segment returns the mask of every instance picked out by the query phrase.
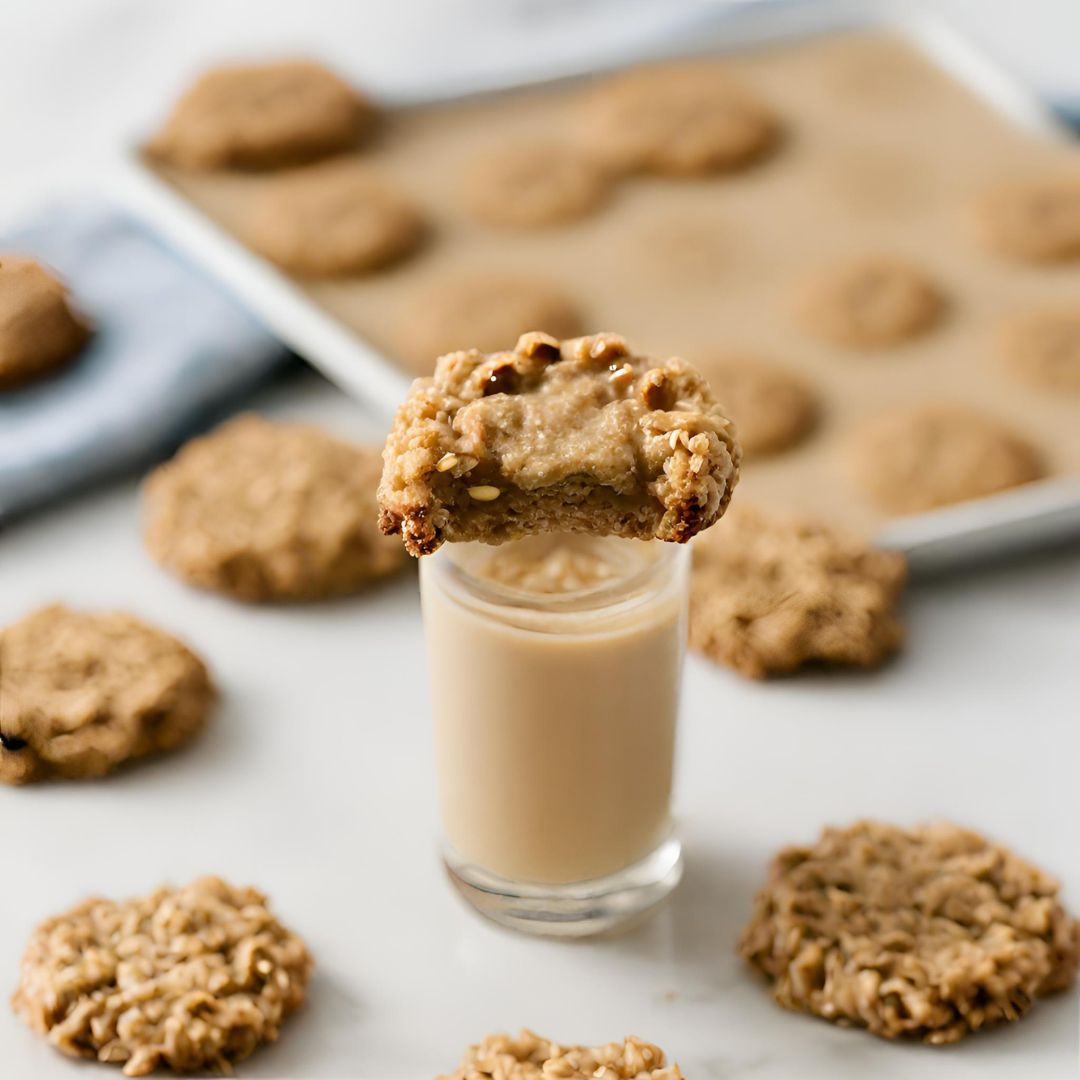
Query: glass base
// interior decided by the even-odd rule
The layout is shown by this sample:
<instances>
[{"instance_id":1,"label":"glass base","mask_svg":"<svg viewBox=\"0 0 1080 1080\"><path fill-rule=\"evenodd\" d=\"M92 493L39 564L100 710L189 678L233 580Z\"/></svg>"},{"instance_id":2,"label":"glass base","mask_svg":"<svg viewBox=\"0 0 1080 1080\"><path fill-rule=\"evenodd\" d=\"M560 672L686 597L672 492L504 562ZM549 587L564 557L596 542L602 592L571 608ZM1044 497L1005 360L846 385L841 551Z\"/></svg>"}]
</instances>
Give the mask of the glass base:
<instances>
[{"instance_id":1,"label":"glass base","mask_svg":"<svg viewBox=\"0 0 1080 1080\"><path fill-rule=\"evenodd\" d=\"M521 883L506 879L468 863L450 851L444 851L444 862L451 882L472 907L489 919L506 927L531 934L562 937L582 937L609 932L637 920L655 908L671 894L681 881L684 866L681 842L672 836L644 859L621 871L603 878L563 885Z\"/></svg>"}]
</instances>

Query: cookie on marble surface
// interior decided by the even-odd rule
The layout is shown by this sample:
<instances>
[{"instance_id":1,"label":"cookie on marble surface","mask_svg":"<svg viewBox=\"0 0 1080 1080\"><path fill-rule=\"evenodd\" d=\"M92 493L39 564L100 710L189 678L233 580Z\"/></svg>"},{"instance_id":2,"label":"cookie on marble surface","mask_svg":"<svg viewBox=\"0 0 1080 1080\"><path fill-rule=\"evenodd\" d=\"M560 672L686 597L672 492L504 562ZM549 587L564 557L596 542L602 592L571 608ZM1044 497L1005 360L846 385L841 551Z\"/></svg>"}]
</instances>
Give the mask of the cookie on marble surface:
<instances>
[{"instance_id":1,"label":"cookie on marble surface","mask_svg":"<svg viewBox=\"0 0 1080 1080\"><path fill-rule=\"evenodd\" d=\"M635 354L617 334L601 334L560 342L547 334L525 334L513 349L486 355L473 349L441 356L432 377L417 379L398 411L384 449L384 470L379 488L380 526L388 534L399 534L413 556L429 555L446 540L497 543L536 533L568 532L685 542L717 521L726 509L738 477L740 456L730 420L721 412L701 374L677 357L658 362Z\"/></svg>"},{"instance_id":2,"label":"cookie on marble surface","mask_svg":"<svg viewBox=\"0 0 1080 1080\"><path fill-rule=\"evenodd\" d=\"M614 169L629 172L647 172L669 176L697 176L740 169L762 158L778 142L779 124L772 111L733 79L726 65L713 61L681 61L633 69L607 78L588 91L581 104L580 117L583 143Z\"/></svg>"},{"instance_id":3,"label":"cookie on marble surface","mask_svg":"<svg viewBox=\"0 0 1080 1080\"><path fill-rule=\"evenodd\" d=\"M1047 472L1041 454L1028 441L997 420L963 406L923 405L899 408L870 419L854 432L847 444L845 463L857 486L884 511L896 514L913 513L988 495L1041 478Z\"/></svg>"},{"instance_id":4,"label":"cookie on marble surface","mask_svg":"<svg viewBox=\"0 0 1080 1080\"><path fill-rule=\"evenodd\" d=\"M354 147L373 129L378 114L372 102L328 69L308 59L226 65L205 72L180 98L164 125L147 147L151 156L187 169L208 170L225 168L266 169L307 162Z\"/></svg>"},{"instance_id":5,"label":"cookie on marble surface","mask_svg":"<svg viewBox=\"0 0 1080 1080\"><path fill-rule=\"evenodd\" d=\"M933 280L919 267L891 257L871 257L848 260L823 269L805 283L798 299L797 312L805 330L828 342L850 348L880 348L897 345L922 335L939 323L945 307L943 294Z\"/></svg>"},{"instance_id":6,"label":"cookie on marble surface","mask_svg":"<svg viewBox=\"0 0 1080 1080\"><path fill-rule=\"evenodd\" d=\"M693 544L689 637L691 647L753 679L789 672L809 663L868 668L879 665L901 647L905 635L898 609L906 577L906 563L902 554L876 549L860 538L819 525L769 515L741 505Z\"/></svg>"},{"instance_id":7,"label":"cookie on marble surface","mask_svg":"<svg viewBox=\"0 0 1080 1080\"><path fill-rule=\"evenodd\" d=\"M766 884L756 897L753 914L739 941L740 956L771 980L774 999L781 1005L888 1038L916 1038L935 1045L953 1043L972 1032L1023 1017L1040 997L1071 985L1080 961L1080 925L1061 907L1058 882L1004 848L975 833L944 822L907 829L865 820L846 828L827 828L815 845L785 848L774 860Z\"/></svg>"},{"instance_id":8,"label":"cookie on marble surface","mask_svg":"<svg viewBox=\"0 0 1080 1080\"><path fill-rule=\"evenodd\" d=\"M11 255L0 255L0 391L11 389L61 368L76 356L90 336L90 327L86 320L71 307L67 290L57 278L33 258Z\"/></svg>"},{"instance_id":9,"label":"cookie on marble surface","mask_svg":"<svg viewBox=\"0 0 1080 1080\"><path fill-rule=\"evenodd\" d=\"M95 897L41 923L31 936L22 960L20 982L12 1000L15 1012L62 1054L120 1066L126 1076L144 1076L158 1069L232 1076L234 1064L249 1057L259 1046L277 1041L282 1023L303 1004L314 963L301 939L281 924L268 908L266 897L252 888L236 888L217 877L202 877L181 888L163 887L146 896L119 901Z\"/></svg>"},{"instance_id":10,"label":"cookie on marble surface","mask_svg":"<svg viewBox=\"0 0 1080 1080\"><path fill-rule=\"evenodd\" d=\"M336 277L371 273L415 252L427 235L426 221L412 203L362 163L354 160L340 159L288 172L269 180L251 201L245 233L249 246L288 272L305 277Z\"/></svg>"},{"instance_id":11,"label":"cookie on marble surface","mask_svg":"<svg viewBox=\"0 0 1080 1080\"><path fill-rule=\"evenodd\" d=\"M555 1043L524 1029L516 1038L507 1034L488 1035L481 1043L469 1047L459 1067L452 1073L442 1076L437 1080L559 1080L682 1080L682 1074L677 1064L667 1064L666 1056L660 1048L635 1037L593 1048Z\"/></svg>"},{"instance_id":12,"label":"cookie on marble surface","mask_svg":"<svg viewBox=\"0 0 1080 1080\"><path fill-rule=\"evenodd\" d=\"M181 746L202 730L216 695L205 666L195 654L170 635L124 612L86 613L55 605L39 609L0 632L0 782L19 784L52 778L78 779L102 776L128 761Z\"/></svg>"},{"instance_id":13,"label":"cookie on marble surface","mask_svg":"<svg viewBox=\"0 0 1080 1080\"><path fill-rule=\"evenodd\" d=\"M989 191L974 204L974 221L977 234L984 247L995 253L1017 261L1037 263L1056 263L1080 259L1080 175L1073 174L1002 185Z\"/></svg>"},{"instance_id":14,"label":"cookie on marble surface","mask_svg":"<svg viewBox=\"0 0 1080 1080\"><path fill-rule=\"evenodd\" d=\"M777 453L798 444L814 429L820 414L820 403L817 395L807 380L788 370L748 354L720 352L706 353L694 358L708 380L717 399L734 422L738 440L746 458Z\"/></svg>"},{"instance_id":15,"label":"cookie on marble surface","mask_svg":"<svg viewBox=\"0 0 1080 1080\"><path fill-rule=\"evenodd\" d=\"M532 229L560 225L585 217L602 205L610 195L611 181L608 173L589 153L569 143L533 140L520 142L495 149L471 162L465 178L465 197L473 216L483 223L499 227Z\"/></svg>"},{"instance_id":16,"label":"cookie on marble surface","mask_svg":"<svg viewBox=\"0 0 1080 1080\"><path fill-rule=\"evenodd\" d=\"M433 371L437 358L458 350L475 349L481 352L495 352L529 331L540 331L560 339L579 335L585 331L585 320L577 302L547 279L513 274L473 274L445 276L415 295L408 305L400 322L399 349L413 371L426 375Z\"/></svg>"},{"instance_id":17,"label":"cookie on marble surface","mask_svg":"<svg viewBox=\"0 0 1080 1080\"><path fill-rule=\"evenodd\" d=\"M156 561L190 583L248 601L317 599L351 593L401 568L405 561L400 546L379 535L375 497L381 465L378 447L351 445L309 425L269 421L246 414L185 445L176 456L149 476L145 486L145 542Z\"/></svg>"},{"instance_id":18,"label":"cookie on marble surface","mask_svg":"<svg viewBox=\"0 0 1080 1080\"><path fill-rule=\"evenodd\" d=\"M1009 368L1021 379L1044 390L1072 394L1080 394L1080 310L1073 308L1036 310L1016 317L1004 324L1002 335L1002 351Z\"/></svg>"}]
</instances>

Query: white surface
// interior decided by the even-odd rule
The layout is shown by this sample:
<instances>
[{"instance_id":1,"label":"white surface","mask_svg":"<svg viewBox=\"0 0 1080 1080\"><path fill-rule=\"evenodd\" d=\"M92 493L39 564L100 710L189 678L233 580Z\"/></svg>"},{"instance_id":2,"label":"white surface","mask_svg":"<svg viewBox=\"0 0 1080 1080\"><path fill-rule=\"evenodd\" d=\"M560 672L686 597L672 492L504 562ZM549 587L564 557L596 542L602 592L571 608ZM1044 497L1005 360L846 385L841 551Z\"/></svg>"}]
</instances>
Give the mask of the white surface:
<instances>
[{"instance_id":1,"label":"white surface","mask_svg":"<svg viewBox=\"0 0 1080 1080\"><path fill-rule=\"evenodd\" d=\"M692 658L687 671L679 799L690 862L686 882L670 908L631 935L605 943L562 945L514 938L472 918L446 889L434 856L435 819L418 607L409 578L355 600L314 607L250 609L190 591L158 571L140 551L135 485L128 482L0 533L0 624L47 600L129 608L185 636L210 659L224 694L213 725L191 751L129 771L105 783L0 791L4 887L0 893L0 989L13 987L22 945L35 920L93 891L124 894L210 870L265 887L283 917L305 935L320 960L310 1007L269 1050L241 1070L249 1077L425 1078L452 1065L464 1043L493 1029L527 1024L566 1040L603 1040L634 1030L670 1048L691 1079L814 1080L880 1077L886 1080L1060 1080L1077 1075L1077 994L1041 1004L1025 1023L947 1050L891 1045L782 1012L732 958L731 945L770 852L785 841L811 838L821 823L874 814L904 822L944 814L980 827L1061 875L1074 908L1080 907L1077 762L1080 758L1080 552L1043 556L1037 562L917 588L908 602L911 643L903 658L880 674L750 685ZM488 0L471 36L448 38L458 5L285 4L70 2L0 6L0 174L5 215L88 169L196 63L213 52L300 48L348 17L357 28L348 45L384 80L407 63L437 63L448 39L479 56L506 28L505 7ZM979 38L1058 87L1074 65L1080 10L1074 3L952 0L947 6L975 19ZM0 1009L0 1078L54 1080L116 1073L62 1060ZM312 375L270 393L272 409L363 433L356 407ZM525 5L539 27L542 3Z\"/></svg>"}]
</instances>

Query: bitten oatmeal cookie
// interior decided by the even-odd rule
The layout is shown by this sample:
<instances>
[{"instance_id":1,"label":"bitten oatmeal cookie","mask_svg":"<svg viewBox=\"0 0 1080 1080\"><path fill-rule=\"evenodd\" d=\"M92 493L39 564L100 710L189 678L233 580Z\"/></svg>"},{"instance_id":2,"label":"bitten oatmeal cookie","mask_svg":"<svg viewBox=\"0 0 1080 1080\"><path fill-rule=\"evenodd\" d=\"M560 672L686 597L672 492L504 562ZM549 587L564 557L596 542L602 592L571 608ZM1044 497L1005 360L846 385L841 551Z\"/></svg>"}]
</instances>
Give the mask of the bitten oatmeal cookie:
<instances>
[{"instance_id":1,"label":"bitten oatmeal cookie","mask_svg":"<svg viewBox=\"0 0 1080 1080\"><path fill-rule=\"evenodd\" d=\"M352 592L399 569L405 561L400 546L378 535L375 495L380 471L378 448L351 445L308 425L271 422L246 414L185 445L174 459L155 470L145 485L145 539L148 550L159 563L191 583L249 601L318 599Z\"/></svg>"},{"instance_id":2,"label":"bitten oatmeal cookie","mask_svg":"<svg viewBox=\"0 0 1080 1080\"><path fill-rule=\"evenodd\" d=\"M571 1080L683 1080L678 1065L667 1065L665 1055L659 1048L632 1036L621 1042L594 1048L561 1045L524 1030L515 1038L505 1034L489 1035L480 1044L469 1047L458 1070L437 1080Z\"/></svg>"},{"instance_id":3,"label":"bitten oatmeal cookie","mask_svg":"<svg viewBox=\"0 0 1080 1080\"><path fill-rule=\"evenodd\" d=\"M339 160L300 169L269 180L251 203L246 235L251 247L289 272L313 278L369 273L411 254L422 242L427 232L424 220L411 203L358 161Z\"/></svg>"},{"instance_id":4,"label":"bitten oatmeal cookie","mask_svg":"<svg viewBox=\"0 0 1080 1080\"><path fill-rule=\"evenodd\" d=\"M486 355L475 350L442 356L432 378L417 379L397 414L384 451L384 469L379 489L380 525L386 534L400 533L409 552L418 556L433 552L446 540L497 543L529 534L560 531L684 542L715 522L725 511L738 475L739 452L730 423L713 400L708 385L696 370L678 358L659 363L633 355L624 339L607 333L560 342L543 333L524 334L513 350Z\"/></svg>"},{"instance_id":5,"label":"bitten oatmeal cookie","mask_svg":"<svg viewBox=\"0 0 1080 1080\"><path fill-rule=\"evenodd\" d=\"M421 374L431 374L436 358L464 348L493 353L528 331L540 330L558 339L578 336L586 330L584 320L577 304L556 286L543 279L488 274L447 277L416 295L401 322L400 349L412 369Z\"/></svg>"},{"instance_id":6,"label":"bitten oatmeal cookie","mask_svg":"<svg viewBox=\"0 0 1080 1080\"><path fill-rule=\"evenodd\" d=\"M877 666L901 646L905 632L897 610L906 578L906 563L902 554L875 549L861 539L822 526L767 516L759 511L740 506L719 529L709 531L694 544L690 608L689 639L692 647L747 676L757 678L791 671L807 663L868 667Z\"/></svg>"},{"instance_id":7,"label":"bitten oatmeal cookie","mask_svg":"<svg viewBox=\"0 0 1080 1080\"><path fill-rule=\"evenodd\" d=\"M718 353L697 358L699 367L708 380L715 396L735 423L737 437L745 457L776 453L796 445L812 431L819 417L820 405L816 394L805 379L782 368L746 355Z\"/></svg>"},{"instance_id":8,"label":"bitten oatmeal cookie","mask_svg":"<svg viewBox=\"0 0 1080 1080\"><path fill-rule=\"evenodd\" d=\"M581 122L585 144L614 169L648 172L671 176L688 176L735 170L761 159L778 142L779 124L770 110L733 80L724 64L683 61L630 70L606 79L588 92L581 106Z\"/></svg>"},{"instance_id":9,"label":"bitten oatmeal cookie","mask_svg":"<svg viewBox=\"0 0 1080 1080\"><path fill-rule=\"evenodd\" d=\"M203 662L175 638L124 613L82 613L57 605L38 610L0 632L0 782L19 784L50 778L89 778L103 775L129 760L179 747L201 731L216 695Z\"/></svg>"},{"instance_id":10,"label":"bitten oatmeal cookie","mask_svg":"<svg viewBox=\"0 0 1080 1080\"><path fill-rule=\"evenodd\" d=\"M855 431L848 444L846 464L855 482L883 510L896 514L912 513L987 495L1041 478L1046 473L1040 453L1031 445L1000 422L961 406L927 405L898 409L871 419Z\"/></svg>"},{"instance_id":11,"label":"bitten oatmeal cookie","mask_svg":"<svg viewBox=\"0 0 1080 1080\"><path fill-rule=\"evenodd\" d=\"M1080 175L1070 175L1000 186L984 194L974 207L974 221L977 234L986 248L1008 258L1031 262L1062 262L1080 258Z\"/></svg>"},{"instance_id":12,"label":"bitten oatmeal cookie","mask_svg":"<svg viewBox=\"0 0 1080 1080\"><path fill-rule=\"evenodd\" d=\"M517 228L532 228L563 224L580 218L595 210L609 197L611 186L609 175L588 153L570 144L529 141L503 147L473 162L466 176L466 198L472 213L477 219L490 225Z\"/></svg>"},{"instance_id":13,"label":"bitten oatmeal cookie","mask_svg":"<svg viewBox=\"0 0 1080 1080\"><path fill-rule=\"evenodd\" d=\"M913 1037L931 1044L951 1043L993 1024L1020 1019L1040 996L1066 988L1073 981L1080 958L1080 925L1060 906L1057 881L977 834L943 822L907 829L865 820L845 829L828 828L814 846L786 848L776 858L738 945L741 956L771 980L777 1003L888 1038Z\"/></svg>"},{"instance_id":14,"label":"bitten oatmeal cookie","mask_svg":"<svg viewBox=\"0 0 1080 1080\"><path fill-rule=\"evenodd\" d=\"M179 1072L210 1071L231 1076L233 1064L250 1056L261 1044L276 1042L282 1022L303 1004L313 962L302 941L270 914L265 896L251 888L236 888L215 877L202 877L179 889L164 886L148 896L122 901L94 898L44 922L32 934L22 961L21 980L12 1000L16 1013L63 1054L122 1066L125 1076L145 1076L161 1066Z\"/></svg>"},{"instance_id":15,"label":"bitten oatmeal cookie","mask_svg":"<svg viewBox=\"0 0 1080 1080\"><path fill-rule=\"evenodd\" d=\"M295 60L263 63L228 65L208 70L182 95L163 127L146 148L151 156L185 168L210 170L221 168L265 169L309 161L353 147L373 129L377 115L374 104L332 72L312 61Z\"/></svg>"},{"instance_id":16,"label":"bitten oatmeal cookie","mask_svg":"<svg viewBox=\"0 0 1080 1080\"><path fill-rule=\"evenodd\" d=\"M1080 393L1080 311L1073 309L1048 310L1019 315L1004 325L1002 336L1002 350L1007 364L1022 379L1046 390L1075 394Z\"/></svg>"},{"instance_id":17,"label":"bitten oatmeal cookie","mask_svg":"<svg viewBox=\"0 0 1080 1080\"><path fill-rule=\"evenodd\" d=\"M829 342L855 348L877 348L896 345L925 333L939 321L944 310L944 298L935 283L919 268L895 259L881 257L848 261L824 270L804 285L798 301L798 314L807 331Z\"/></svg>"},{"instance_id":18,"label":"bitten oatmeal cookie","mask_svg":"<svg viewBox=\"0 0 1080 1080\"><path fill-rule=\"evenodd\" d=\"M0 391L12 388L62 367L78 353L90 336L89 324L71 308L66 287L34 259L3 254L0 258Z\"/></svg>"}]
</instances>

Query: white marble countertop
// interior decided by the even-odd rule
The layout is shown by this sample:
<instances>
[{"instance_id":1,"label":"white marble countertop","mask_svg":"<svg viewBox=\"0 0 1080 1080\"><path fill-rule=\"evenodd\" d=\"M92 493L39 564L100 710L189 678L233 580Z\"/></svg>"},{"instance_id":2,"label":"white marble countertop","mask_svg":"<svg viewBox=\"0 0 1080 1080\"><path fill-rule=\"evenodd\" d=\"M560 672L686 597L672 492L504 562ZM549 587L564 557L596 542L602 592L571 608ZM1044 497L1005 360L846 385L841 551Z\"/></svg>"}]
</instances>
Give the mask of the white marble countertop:
<instances>
[{"instance_id":1,"label":"white marble countertop","mask_svg":"<svg viewBox=\"0 0 1080 1080\"><path fill-rule=\"evenodd\" d=\"M692 1080L845 1080L872 1076L889 1080L1060 1080L1077 1075L1078 1014L1076 993L1041 1004L1023 1024L944 1050L890 1044L781 1011L733 956L732 945L771 851L786 842L811 838L822 824L871 815L902 822L943 815L985 830L1060 876L1073 907L1080 908L1080 787L1080 552L1064 552L913 589L908 604L911 645L881 674L749 684L694 657L687 666L677 805L690 860L686 880L669 907L637 931L607 942L561 944L517 938L485 924L462 907L439 874L418 601L410 577L357 599L312 607L252 609L189 590L160 572L140 549L136 484L131 480L87 496L0 533L0 624L47 600L130 609L188 638L211 662L224 696L213 725L191 750L122 773L106 783L0 790L4 887L0 892L0 990L13 989L22 945L36 920L92 892L124 895L210 871L265 888L281 915L307 938L320 963L308 1009L289 1025L279 1045L245 1064L243 1076L417 1080L451 1067L465 1043L491 1030L527 1025L567 1041L607 1040L634 1031L669 1048ZM356 4L214 4L67 1L0 8L0 175L7 216L107 156L100 149L197 59L241 41L246 52L308 45ZM1059 90L1067 68L1058 50L1080 19L1075 3L1040 0L1022 6L954 0L991 44ZM357 408L317 376L300 374L266 391L256 406L361 435L371 429ZM0 1076L14 1080L54 1080L116 1073L60 1058L0 1008ZM455 7L401 4L377 10L398 58L436 57ZM355 49L390 78L393 49L359 30ZM504 18L487 2L488 34Z\"/></svg>"}]
</instances>

